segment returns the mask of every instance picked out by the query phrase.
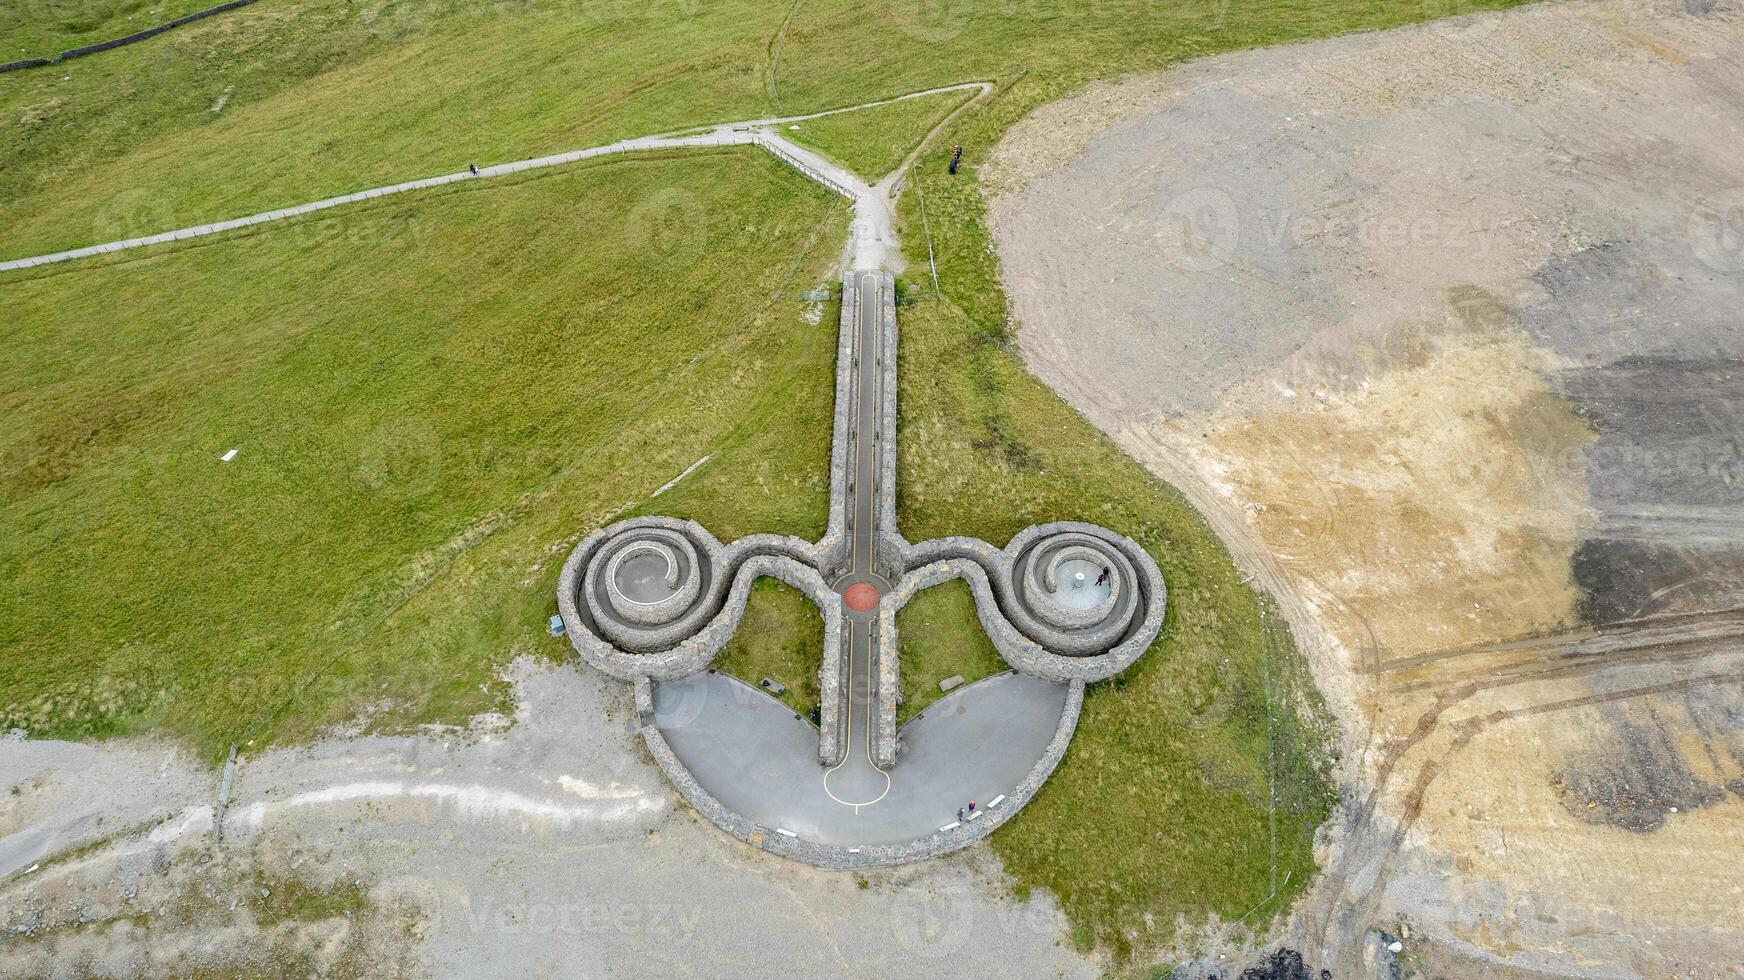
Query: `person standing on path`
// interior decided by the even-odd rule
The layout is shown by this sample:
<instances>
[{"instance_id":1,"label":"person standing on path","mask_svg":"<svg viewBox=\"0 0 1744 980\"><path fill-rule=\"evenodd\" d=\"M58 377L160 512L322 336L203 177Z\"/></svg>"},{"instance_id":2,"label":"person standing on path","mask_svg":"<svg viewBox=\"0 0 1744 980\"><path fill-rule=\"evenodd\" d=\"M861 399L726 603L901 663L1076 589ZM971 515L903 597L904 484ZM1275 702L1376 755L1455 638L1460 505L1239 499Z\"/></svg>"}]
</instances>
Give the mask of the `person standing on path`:
<instances>
[{"instance_id":1,"label":"person standing on path","mask_svg":"<svg viewBox=\"0 0 1744 980\"><path fill-rule=\"evenodd\" d=\"M957 820L960 824L964 819L964 808L959 808L957 812Z\"/></svg>"}]
</instances>

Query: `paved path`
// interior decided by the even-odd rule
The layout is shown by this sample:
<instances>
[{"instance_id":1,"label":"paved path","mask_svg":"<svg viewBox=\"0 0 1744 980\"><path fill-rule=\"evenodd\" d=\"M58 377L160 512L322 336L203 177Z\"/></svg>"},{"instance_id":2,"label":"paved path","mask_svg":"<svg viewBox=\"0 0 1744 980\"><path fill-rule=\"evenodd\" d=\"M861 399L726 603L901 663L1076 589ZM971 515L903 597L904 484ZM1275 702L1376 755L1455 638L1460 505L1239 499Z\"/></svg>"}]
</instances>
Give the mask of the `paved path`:
<instances>
[{"instance_id":1,"label":"paved path","mask_svg":"<svg viewBox=\"0 0 1744 980\"><path fill-rule=\"evenodd\" d=\"M655 688L655 721L676 755L708 792L725 806L766 827L789 831L807 840L843 846L894 844L922 838L955 821L956 810L974 800L980 809L1016 788L1043 754L1060 721L1068 694L1067 686L1010 672L974 683L933 704L901 731L905 747L902 764L892 770L887 792L879 778L876 805L855 807L840 802L849 787L819 780L816 729L785 706L759 690L721 673L703 672Z\"/></svg>"},{"instance_id":2,"label":"paved path","mask_svg":"<svg viewBox=\"0 0 1744 980\"><path fill-rule=\"evenodd\" d=\"M851 479L840 506L844 508L850 535L849 571L831 585L841 594L854 584L870 585L880 596L888 592L891 584L877 574L876 556L880 538L878 498L881 455L886 448L880 434L883 387L881 383L884 274L858 271L854 276L855 323ZM878 803L892 787L891 776L875 763L872 751L876 705L875 611L845 610L849 635L847 668L841 675L847 718L843 761L823 775L823 787L832 800L857 812L864 806Z\"/></svg>"},{"instance_id":3,"label":"paved path","mask_svg":"<svg viewBox=\"0 0 1744 980\"><path fill-rule=\"evenodd\" d=\"M759 145L833 190L858 202L878 196L855 176L772 132L772 127L952 91L968 90L991 91L991 83L978 82L939 87L860 105L797 116L762 119L724 124L709 130L650 135L580 150L480 168L476 175L468 171L403 182L257 214L128 239L0 262L0 271L28 268L207 236L397 194L471 180L477 180L574 163L601 156L663 149ZM883 231L889 228L888 209L879 198L876 206L884 211ZM879 227L870 227L868 231L878 238ZM883 236L893 243L894 235ZM855 268L876 268L875 264Z\"/></svg>"}]
</instances>

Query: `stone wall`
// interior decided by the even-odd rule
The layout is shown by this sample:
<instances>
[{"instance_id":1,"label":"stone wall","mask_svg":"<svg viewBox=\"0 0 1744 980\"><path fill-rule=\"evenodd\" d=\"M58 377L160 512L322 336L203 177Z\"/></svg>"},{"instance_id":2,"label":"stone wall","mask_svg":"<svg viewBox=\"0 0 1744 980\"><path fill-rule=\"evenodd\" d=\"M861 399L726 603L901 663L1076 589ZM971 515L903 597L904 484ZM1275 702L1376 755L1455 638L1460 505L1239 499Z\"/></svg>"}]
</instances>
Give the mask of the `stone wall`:
<instances>
[{"instance_id":1,"label":"stone wall","mask_svg":"<svg viewBox=\"0 0 1744 980\"><path fill-rule=\"evenodd\" d=\"M0 64L0 72L15 70L52 64L116 48L148 39L180 26L254 3L258 0L231 0L225 3L125 36L63 51L51 59L37 58Z\"/></svg>"},{"instance_id":2,"label":"stone wall","mask_svg":"<svg viewBox=\"0 0 1744 980\"><path fill-rule=\"evenodd\" d=\"M905 559L916 564L899 581L879 608L881 642L890 647L890 655L880 655L880 666L890 665L889 683L895 687L896 613L919 591L958 577L969 583L982 627L1003 659L1018 671L1051 680L1097 682L1121 673L1146 651L1160 632L1166 608L1166 584L1153 559L1136 542L1108 530L1079 522L1057 522L1023 529L1003 551L977 539L960 537L939 539L908 547ZM1093 655L1068 655L1052 652L1015 624L1007 609L1016 606L1021 614L1022 592L1013 579L1015 561L1034 541L1052 536L1086 534L1120 550L1129 563L1136 581L1128 584L1144 604L1144 617L1135 625L1124 621L1106 635L1107 650ZM894 712L891 708L889 737L894 740ZM886 678L880 674L881 699ZM880 712L881 739L885 720Z\"/></svg>"},{"instance_id":3,"label":"stone wall","mask_svg":"<svg viewBox=\"0 0 1744 980\"><path fill-rule=\"evenodd\" d=\"M840 600L815 569L801 560L810 557L811 546L798 539L772 535L757 536L724 548L694 522L660 518L640 518L596 531L579 542L559 574L558 608L572 646L588 665L620 679L672 680L706 668L736 632L748 601L751 585L758 576L771 576L803 591L818 607L825 624L824 651L825 661L839 654L842 614ZM648 652L623 651L597 633L596 611L585 610L578 599L592 558L602 542L641 530L681 530L696 537L714 570L710 594L672 625L649 633L670 644ZM695 625L706 616L706 623Z\"/></svg>"},{"instance_id":4,"label":"stone wall","mask_svg":"<svg viewBox=\"0 0 1744 980\"><path fill-rule=\"evenodd\" d=\"M848 444L854 409L852 397L854 325L853 315L858 289L855 277L847 276L843 278L840 309L833 426L830 463L830 508L825 536L817 544L820 571L828 578L833 578L845 569L848 559L848 541L846 530L847 486L850 479Z\"/></svg>"}]
</instances>

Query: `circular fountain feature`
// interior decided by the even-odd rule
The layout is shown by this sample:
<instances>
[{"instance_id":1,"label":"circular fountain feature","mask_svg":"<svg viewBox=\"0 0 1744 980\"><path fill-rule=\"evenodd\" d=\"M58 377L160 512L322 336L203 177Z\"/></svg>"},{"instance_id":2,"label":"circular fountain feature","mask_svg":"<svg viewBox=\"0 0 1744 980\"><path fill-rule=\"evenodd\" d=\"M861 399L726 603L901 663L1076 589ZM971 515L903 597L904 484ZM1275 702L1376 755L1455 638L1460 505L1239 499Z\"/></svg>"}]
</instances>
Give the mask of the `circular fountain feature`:
<instances>
[{"instance_id":1,"label":"circular fountain feature","mask_svg":"<svg viewBox=\"0 0 1744 980\"><path fill-rule=\"evenodd\" d=\"M1113 594L1113 587L1108 569L1084 558L1073 558L1061 564L1058 571L1063 578L1055 583L1060 586L1049 595L1055 602L1069 609L1080 611L1094 609Z\"/></svg>"},{"instance_id":2,"label":"circular fountain feature","mask_svg":"<svg viewBox=\"0 0 1744 980\"><path fill-rule=\"evenodd\" d=\"M1137 549L1129 541L1091 524L1065 523L1031 528L1014 539L1007 552L1012 555L1011 578L1003 604L1011 621L1023 634L1051 652L1069 656L1095 656L1120 644L1145 618L1147 588L1153 588L1148 577L1142 577L1128 548Z\"/></svg>"}]
</instances>

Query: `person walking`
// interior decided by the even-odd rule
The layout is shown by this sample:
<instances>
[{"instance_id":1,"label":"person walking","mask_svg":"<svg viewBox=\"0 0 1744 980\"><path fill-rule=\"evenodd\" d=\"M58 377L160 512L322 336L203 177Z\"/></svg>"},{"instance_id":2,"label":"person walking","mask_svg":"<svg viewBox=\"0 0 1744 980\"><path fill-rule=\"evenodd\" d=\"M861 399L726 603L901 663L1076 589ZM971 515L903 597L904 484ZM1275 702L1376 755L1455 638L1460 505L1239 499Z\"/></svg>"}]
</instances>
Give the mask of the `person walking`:
<instances>
[{"instance_id":1,"label":"person walking","mask_svg":"<svg viewBox=\"0 0 1744 980\"><path fill-rule=\"evenodd\" d=\"M1095 584L1099 586L1103 585L1108 579L1110 575L1110 570L1106 567L1101 569L1101 573Z\"/></svg>"},{"instance_id":2,"label":"person walking","mask_svg":"<svg viewBox=\"0 0 1744 980\"><path fill-rule=\"evenodd\" d=\"M970 814L974 813L976 806L974 801L970 801L968 805L968 810Z\"/></svg>"},{"instance_id":3,"label":"person walking","mask_svg":"<svg viewBox=\"0 0 1744 980\"><path fill-rule=\"evenodd\" d=\"M476 176L480 173L475 163L469 163L469 171L471 175Z\"/></svg>"},{"instance_id":4,"label":"person walking","mask_svg":"<svg viewBox=\"0 0 1744 980\"><path fill-rule=\"evenodd\" d=\"M964 809L960 807L957 812L957 820L960 824L964 819Z\"/></svg>"}]
</instances>

